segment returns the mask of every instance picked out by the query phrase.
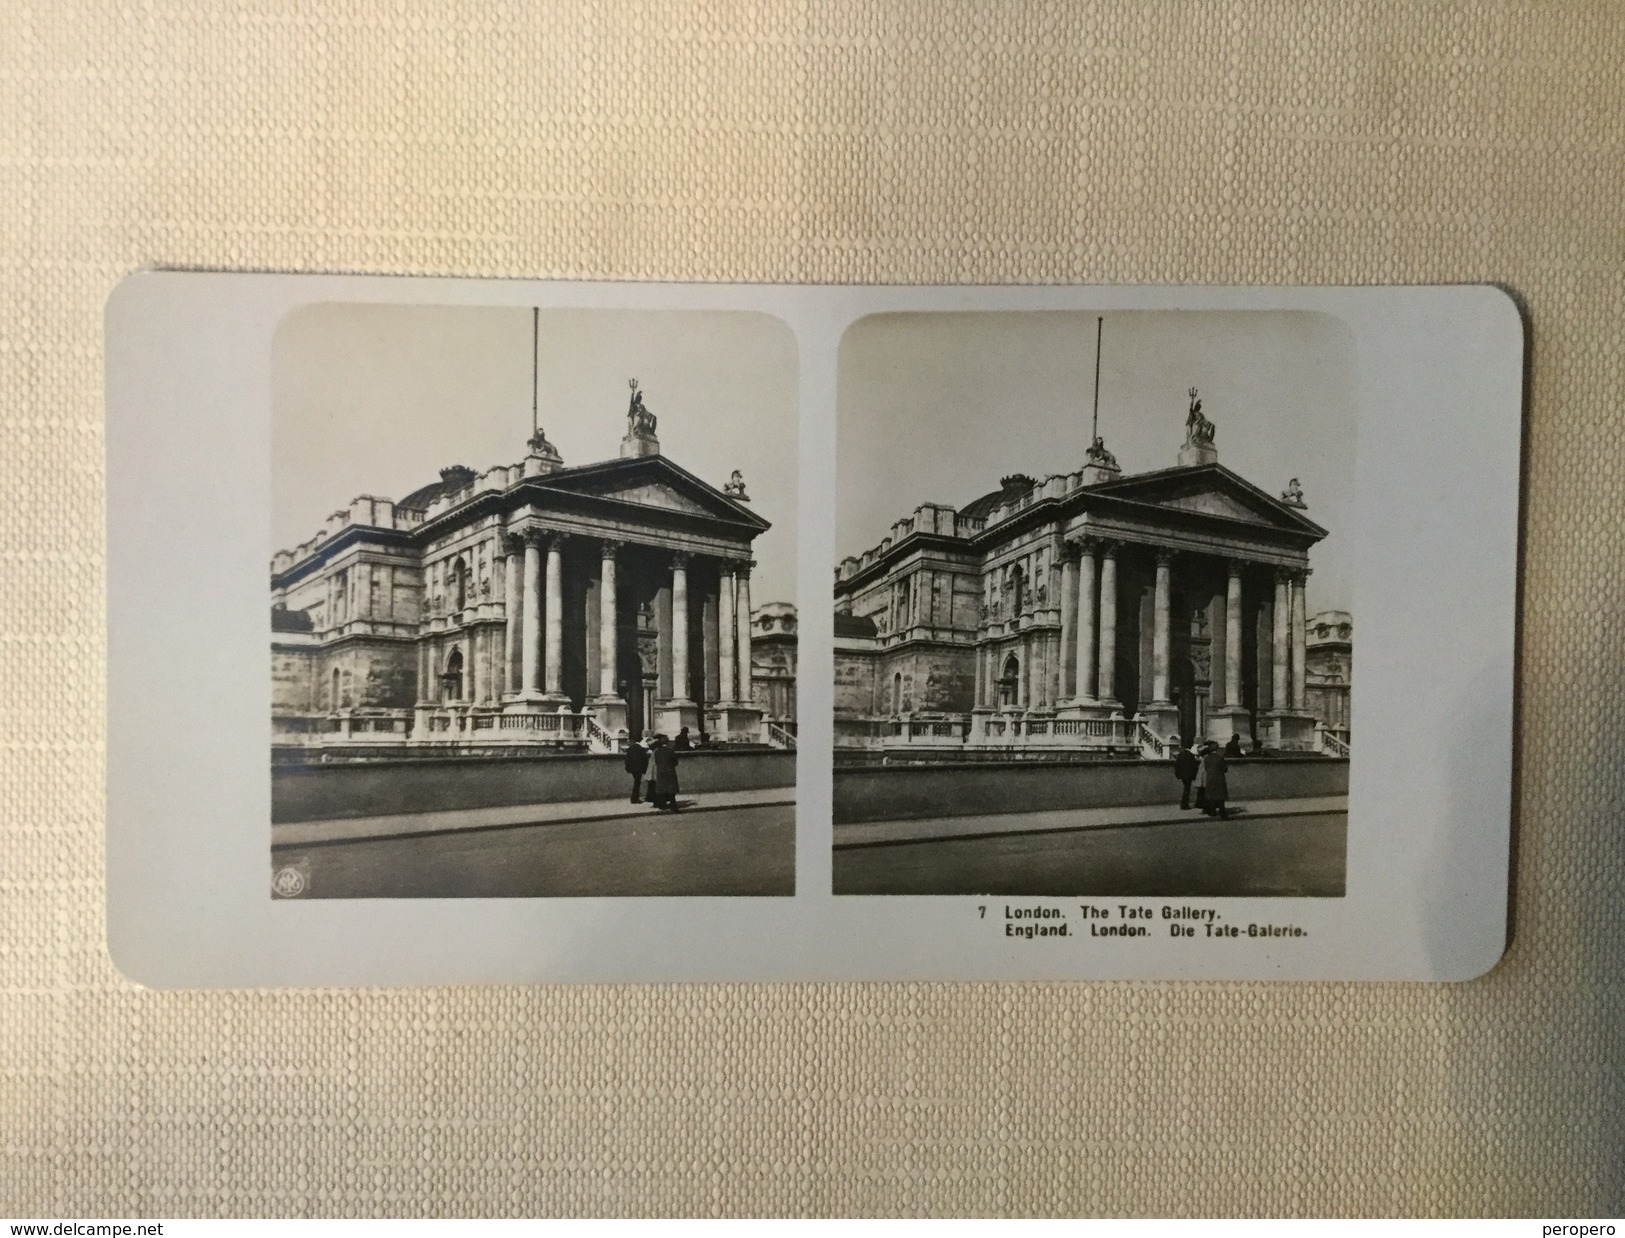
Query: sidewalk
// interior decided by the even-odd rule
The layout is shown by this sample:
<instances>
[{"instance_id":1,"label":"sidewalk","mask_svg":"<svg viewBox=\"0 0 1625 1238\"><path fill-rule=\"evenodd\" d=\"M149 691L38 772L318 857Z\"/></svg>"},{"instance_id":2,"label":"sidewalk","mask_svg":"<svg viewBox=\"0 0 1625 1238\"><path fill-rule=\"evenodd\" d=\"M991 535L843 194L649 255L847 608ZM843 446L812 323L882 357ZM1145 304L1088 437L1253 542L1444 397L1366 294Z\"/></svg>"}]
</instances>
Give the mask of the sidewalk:
<instances>
[{"instance_id":1,"label":"sidewalk","mask_svg":"<svg viewBox=\"0 0 1625 1238\"><path fill-rule=\"evenodd\" d=\"M272 847L279 847L377 839L434 833L672 816L652 809L647 802L633 805L627 798L505 806L273 824ZM794 786L726 792L689 793L678 796L684 813L712 811L729 808L792 805L796 802Z\"/></svg>"},{"instance_id":2,"label":"sidewalk","mask_svg":"<svg viewBox=\"0 0 1625 1238\"><path fill-rule=\"evenodd\" d=\"M1219 819L1205 817L1198 809L1181 810L1175 805L1153 805L1051 810L1033 812L839 824L834 827L834 848L841 849L1008 835L1205 823L1220 826ZM1311 798L1262 800L1233 804L1231 820L1256 820L1280 817L1347 812L1347 795Z\"/></svg>"}]
</instances>

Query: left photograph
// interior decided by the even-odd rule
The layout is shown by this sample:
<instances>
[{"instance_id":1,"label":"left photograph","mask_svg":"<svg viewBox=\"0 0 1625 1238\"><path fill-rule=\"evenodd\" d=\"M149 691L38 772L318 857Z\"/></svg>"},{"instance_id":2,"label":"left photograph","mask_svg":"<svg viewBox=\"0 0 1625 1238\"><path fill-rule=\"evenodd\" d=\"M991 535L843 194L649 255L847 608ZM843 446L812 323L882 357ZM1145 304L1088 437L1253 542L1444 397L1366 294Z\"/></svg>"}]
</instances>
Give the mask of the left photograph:
<instances>
[{"instance_id":1,"label":"left photograph","mask_svg":"<svg viewBox=\"0 0 1625 1238\"><path fill-rule=\"evenodd\" d=\"M325 303L296 310L281 322L272 350L272 552L269 567L272 898L791 896L795 889L797 348L792 330L777 317L743 312L530 309Z\"/></svg>"}]
</instances>

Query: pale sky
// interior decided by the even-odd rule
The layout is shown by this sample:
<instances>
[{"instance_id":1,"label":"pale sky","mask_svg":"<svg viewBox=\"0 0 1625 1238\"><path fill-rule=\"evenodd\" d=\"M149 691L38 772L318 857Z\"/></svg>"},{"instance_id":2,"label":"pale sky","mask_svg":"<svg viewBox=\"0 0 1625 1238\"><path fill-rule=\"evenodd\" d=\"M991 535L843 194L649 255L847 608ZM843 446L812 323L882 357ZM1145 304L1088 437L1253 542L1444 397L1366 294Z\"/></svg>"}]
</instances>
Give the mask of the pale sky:
<instances>
[{"instance_id":1,"label":"pale sky","mask_svg":"<svg viewBox=\"0 0 1625 1238\"><path fill-rule=\"evenodd\" d=\"M478 470L522 460L532 426L532 313L530 309L323 303L293 312L280 325L273 346L273 549L289 549L311 537L327 515L362 493L396 499L439 477L440 468L460 463ZM793 334L782 321L762 314L664 311L546 310L539 316L539 422L569 467L618 457L631 379L638 378L648 409L656 415L662 454L719 489L735 468L742 471L754 510L774 526L755 541L754 603L795 599L798 359Z\"/></svg>"},{"instance_id":2,"label":"pale sky","mask_svg":"<svg viewBox=\"0 0 1625 1238\"><path fill-rule=\"evenodd\" d=\"M860 554L887 536L891 523L925 501L962 506L999 486L1000 476L1020 472L1039 478L1080 468L1090 440L1097 316L1094 312L882 314L855 322L841 343L838 406L838 556ZM1306 496L1307 515L1330 534L1310 551L1309 611L1352 608L1351 551L1340 534L1352 509L1356 410L1353 338L1336 318L1312 313L1122 312L1105 315L1100 383L1099 431L1126 474L1174 466L1184 433L1190 386L1199 388L1205 416L1215 422L1219 462L1274 496L1297 476Z\"/></svg>"}]
</instances>

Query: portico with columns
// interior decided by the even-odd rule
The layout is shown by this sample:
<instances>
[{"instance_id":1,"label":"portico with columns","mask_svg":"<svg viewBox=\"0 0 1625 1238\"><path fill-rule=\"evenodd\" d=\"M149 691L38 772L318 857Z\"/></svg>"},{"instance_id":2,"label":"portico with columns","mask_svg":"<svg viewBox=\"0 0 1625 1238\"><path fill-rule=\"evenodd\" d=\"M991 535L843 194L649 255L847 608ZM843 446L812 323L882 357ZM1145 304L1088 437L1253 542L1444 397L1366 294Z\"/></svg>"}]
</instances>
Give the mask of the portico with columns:
<instances>
[{"instance_id":1,"label":"portico with columns","mask_svg":"<svg viewBox=\"0 0 1625 1238\"><path fill-rule=\"evenodd\" d=\"M1071 654L1057 663L1054 691L1057 718L1142 717L1155 734L1228 741L1233 735L1271 747L1291 749L1307 745L1313 728L1304 712L1303 627L1290 618L1303 604L1307 567L1281 564L1279 553L1241 544L1173 548L1166 532L1132 531L1118 527L1110 535L1069 537L1064 544L1063 590L1073 581L1078 592L1061 600L1061 644ZM1128 653L1118 655L1120 632L1128 637ZM1119 576L1130 594L1126 606L1120 598Z\"/></svg>"},{"instance_id":2,"label":"portico with columns","mask_svg":"<svg viewBox=\"0 0 1625 1238\"><path fill-rule=\"evenodd\" d=\"M698 549L692 541L628 528L624 519L609 527L594 528L578 514L565 529L537 507L525 507L510 517L506 541L509 579L517 583L504 630L500 699L484 702L510 717L587 712L606 730L636 737L647 731L740 734L750 731L750 710L739 693L749 690L749 676L742 685L734 671L739 656L749 656L750 628L737 622L739 595L748 591L745 560L735 559L738 548ZM715 629L732 633L725 645L706 635ZM498 729L524 729L510 722Z\"/></svg>"}]
</instances>

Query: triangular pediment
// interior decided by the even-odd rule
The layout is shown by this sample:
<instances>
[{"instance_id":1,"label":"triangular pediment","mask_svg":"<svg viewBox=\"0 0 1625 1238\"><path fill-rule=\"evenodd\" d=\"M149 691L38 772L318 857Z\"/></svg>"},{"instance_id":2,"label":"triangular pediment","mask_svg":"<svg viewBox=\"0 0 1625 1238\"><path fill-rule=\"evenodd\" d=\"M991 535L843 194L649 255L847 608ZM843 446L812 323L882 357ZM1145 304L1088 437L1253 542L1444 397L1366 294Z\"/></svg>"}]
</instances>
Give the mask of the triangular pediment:
<instances>
[{"instance_id":1,"label":"triangular pediment","mask_svg":"<svg viewBox=\"0 0 1625 1238\"><path fill-rule=\"evenodd\" d=\"M548 489L690 517L718 520L766 529L769 524L744 504L733 499L700 478L663 457L653 456L610 461L567 469L537 478L535 482Z\"/></svg>"},{"instance_id":2,"label":"triangular pediment","mask_svg":"<svg viewBox=\"0 0 1625 1238\"><path fill-rule=\"evenodd\" d=\"M615 485L608 484L584 488L580 492L628 503L697 515L715 515L714 509L679 491L674 487L657 480L644 480Z\"/></svg>"},{"instance_id":3,"label":"triangular pediment","mask_svg":"<svg viewBox=\"0 0 1625 1238\"><path fill-rule=\"evenodd\" d=\"M1325 531L1309 519L1303 508L1277 499L1220 465L1203 465L1128 477L1096 487L1094 492L1118 500L1257 525L1263 528L1324 536Z\"/></svg>"},{"instance_id":4,"label":"triangular pediment","mask_svg":"<svg viewBox=\"0 0 1625 1238\"><path fill-rule=\"evenodd\" d=\"M1265 519L1254 508L1239 501L1235 496L1216 489L1168 498L1160 502L1160 506L1176 508L1233 519L1274 523Z\"/></svg>"}]
</instances>

